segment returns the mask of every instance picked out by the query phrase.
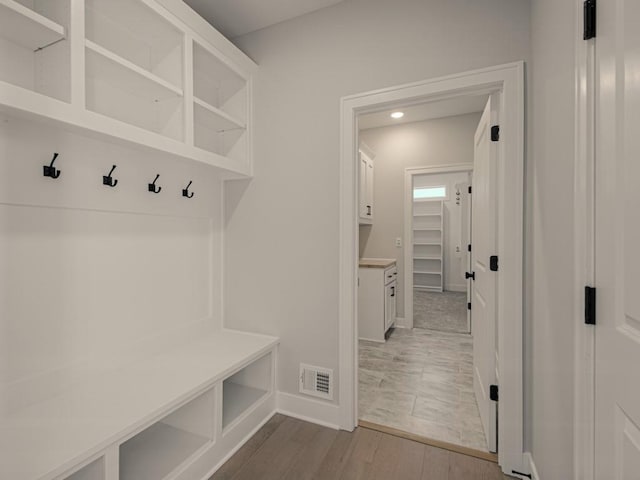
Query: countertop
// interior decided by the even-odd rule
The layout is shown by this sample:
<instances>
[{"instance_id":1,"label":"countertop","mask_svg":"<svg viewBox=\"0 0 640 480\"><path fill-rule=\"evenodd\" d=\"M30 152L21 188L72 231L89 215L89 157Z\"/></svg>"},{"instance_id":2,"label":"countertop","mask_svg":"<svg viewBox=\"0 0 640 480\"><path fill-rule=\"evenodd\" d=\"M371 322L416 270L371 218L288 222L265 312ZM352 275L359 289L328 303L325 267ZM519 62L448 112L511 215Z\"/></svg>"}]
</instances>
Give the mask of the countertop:
<instances>
[{"instance_id":1,"label":"countertop","mask_svg":"<svg viewBox=\"0 0 640 480\"><path fill-rule=\"evenodd\" d=\"M396 259L368 258L361 258L359 261L359 266L363 268L387 268L396 264Z\"/></svg>"}]
</instances>

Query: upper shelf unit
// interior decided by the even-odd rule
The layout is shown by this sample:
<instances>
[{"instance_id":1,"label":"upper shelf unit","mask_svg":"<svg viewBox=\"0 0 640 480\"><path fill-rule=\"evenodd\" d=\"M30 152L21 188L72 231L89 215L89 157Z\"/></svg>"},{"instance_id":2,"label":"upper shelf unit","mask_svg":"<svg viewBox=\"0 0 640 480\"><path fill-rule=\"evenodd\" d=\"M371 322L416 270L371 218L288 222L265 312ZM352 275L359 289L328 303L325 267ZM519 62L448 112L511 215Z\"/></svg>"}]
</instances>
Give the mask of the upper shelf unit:
<instances>
[{"instance_id":1,"label":"upper shelf unit","mask_svg":"<svg viewBox=\"0 0 640 480\"><path fill-rule=\"evenodd\" d=\"M197 161L219 168L229 177L251 176L250 139L251 76L256 66L253 62L205 22L183 2L160 0L22 0L0 0L0 56L11 68L0 69L0 111L54 120L74 128L179 157Z\"/></svg>"}]
</instances>

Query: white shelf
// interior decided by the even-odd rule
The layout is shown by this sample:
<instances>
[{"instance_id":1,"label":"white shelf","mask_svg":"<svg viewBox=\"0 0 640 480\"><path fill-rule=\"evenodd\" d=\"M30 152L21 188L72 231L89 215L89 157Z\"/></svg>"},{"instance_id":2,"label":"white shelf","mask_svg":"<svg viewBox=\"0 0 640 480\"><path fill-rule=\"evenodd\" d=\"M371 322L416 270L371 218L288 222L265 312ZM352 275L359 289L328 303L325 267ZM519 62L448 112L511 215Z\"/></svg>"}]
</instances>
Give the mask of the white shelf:
<instances>
[{"instance_id":1,"label":"white shelf","mask_svg":"<svg viewBox=\"0 0 640 480\"><path fill-rule=\"evenodd\" d=\"M414 231L442 231L441 228L413 228Z\"/></svg>"},{"instance_id":2,"label":"white shelf","mask_svg":"<svg viewBox=\"0 0 640 480\"><path fill-rule=\"evenodd\" d=\"M198 117L205 120L208 127L214 132L218 133L226 131L239 129L244 130L247 125L218 108L213 106L194 96L194 101L195 105L205 110L210 115L203 115Z\"/></svg>"},{"instance_id":3,"label":"white shelf","mask_svg":"<svg viewBox=\"0 0 640 480\"><path fill-rule=\"evenodd\" d=\"M163 423L158 422L126 442L121 446L119 459L120 463L120 471L119 480L161 480L165 478L200 449L212 440Z\"/></svg>"},{"instance_id":4,"label":"white shelf","mask_svg":"<svg viewBox=\"0 0 640 480\"><path fill-rule=\"evenodd\" d=\"M417 217L439 217L442 215L438 213L439 214L415 214L412 216Z\"/></svg>"},{"instance_id":5,"label":"white shelf","mask_svg":"<svg viewBox=\"0 0 640 480\"><path fill-rule=\"evenodd\" d=\"M414 213L412 221L413 263L414 280L419 280L414 283L414 288L427 289L434 291L441 291L443 286L443 266L444 208L444 202L440 200L414 201L413 207Z\"/></svg>"},{"instance_id":6,"label":"white shelf","mask_svg":"<svg viewBox=\"0 0 640 480\"><path fill-rule=\"evenodd\" d=\"M20 45L33 51L51 44L65 38L65 30L62 26L13 0L0 0L0 35L10 41ZM11 68L4 65L3 68Z\"/></svg>"},{"instance_id":7,"label":"white shelf","mask_svg":"<svg viewBox=\"0 0 640 480\"><path fill-rule=\"evenodd\" d=\"M267 394L266 390L238 384L227 380L223 385L223 429L231 425L231 424L260 399Z\"/></svg>"},{"instance_id":8,"label":"white shelf","mask_svg":"<svg viewBox=\"0 0 640 480\"><path fill-rule=\"evenodd\" d=\"M439 246L443 245L441 243L427 242L415 242L412 244L417 245L434 246Z\"/></svg>"},{"instance_id":9,"label":"white shelf","mask_svg":"<svg viewBox=\"0 0 640 480\"><path fill-rule=\"evenodd\" d=\"M422 285L418 285L414 284L414 289L420 290L433 291L438 292L442 292L443 289L441 287L437 286Z\"/></svg>"},{"instance_id":10,"label":"white shelf","mask_svg":"<svg viewBox=\"0 0 640 480\"><path fill-rule=\"evenodd\" d=\"M67 392L49 400L23 409L0 421L0 479L29 480L44 478L55 478L109 446L116 439L125 438L165 416L187 399L223 380L247 362L260 358L273 349L279 340L274 337L224 330L174 348L124 367L101 372Z\"/></svg>"},{"instance_id":11,"label":"white shelf","mask_svg":"<svg viewBox=\"0 0 640 480\"><path fill-rule=\"evenodd\" d=\"M89 40L85 41L88 54L86 60L87 76L92 78L98 76L109 83L122 89L130 91L143 98L155 101L159 101L183 96L183 91L160 77L117 55Z\"/></svg>"},{"instance_id":12,"label":"white shelf","mask_svg":"<svg viewBox=\"0 0 640 480\"><path fill-rule=\"evenodd\" d=\"M414 270L413 274L431 275L442 275L442 272L440 271L420 271Z\"/></svg>"},{"instance_id":13,"label":"white shelf","mask_svg":"<svg viewBox=\"0 0 640 480\"><path fill-rule=\"evenodd\" d=\"M442 261L442 260L441 256L418 256L414 255L413 258L415 260L435 260Z\"/></svg>"}]
</instances>

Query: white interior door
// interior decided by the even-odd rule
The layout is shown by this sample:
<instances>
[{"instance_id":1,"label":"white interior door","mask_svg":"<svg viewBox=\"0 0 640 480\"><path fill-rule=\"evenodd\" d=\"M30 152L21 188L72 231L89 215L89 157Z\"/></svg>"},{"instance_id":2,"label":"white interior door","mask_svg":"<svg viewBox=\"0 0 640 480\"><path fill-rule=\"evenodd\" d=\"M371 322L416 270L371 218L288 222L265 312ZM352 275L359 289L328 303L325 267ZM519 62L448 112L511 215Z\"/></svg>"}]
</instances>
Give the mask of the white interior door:
<instances>
[{"instance_id":1,"label":"white interior door","mask_svg":"<svg viewBox=\"0 0 640 480\"><path fill-rule=\"evenodd\" d=\"M595 369L595 441L595 479L633 480L640 478L640 328L640 192L638 184L640 177L640 50L640 3L636 0L599 0L598 5L596 112L596 258L595 262L597 297Z\"/></svg>"},{"instance_id":2,"label":"white interior door","mask_svg":"<svg viewBox=\"0 0 640 480\"><path fill-rule=\"evenodd\" d=\"M490 257L496 254L496 170L497 150L491 140L491 127L494 121L495 99L490 98L483 113L475 135L472 192L473 213L472 218L472 267L475 274L471 294L473 333L474 390L489 450L493 452L497 451L497 404L490 399L490 385L496 384L496 318L497 272L490 271Z\"/></svg>"}]
</instances>

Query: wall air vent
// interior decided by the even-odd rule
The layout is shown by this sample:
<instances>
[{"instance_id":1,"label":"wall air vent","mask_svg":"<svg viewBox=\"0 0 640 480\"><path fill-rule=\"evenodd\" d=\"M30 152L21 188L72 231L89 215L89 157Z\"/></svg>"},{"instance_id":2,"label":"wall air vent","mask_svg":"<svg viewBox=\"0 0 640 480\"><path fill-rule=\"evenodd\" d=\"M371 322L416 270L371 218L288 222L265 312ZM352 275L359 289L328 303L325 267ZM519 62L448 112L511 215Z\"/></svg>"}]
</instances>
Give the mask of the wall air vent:
<instances>
[{"instance_id":1,"label":"wall air vent","mask_svg":"<svg viewBox=\"0 0 640 480\"><path fill-rule=\"evenodd\" d=\"M304 364L300 364L299 389L301 393L318 397L329 400L333 400L333 370L323 368Z\"/></svg>"}]
</instances>

